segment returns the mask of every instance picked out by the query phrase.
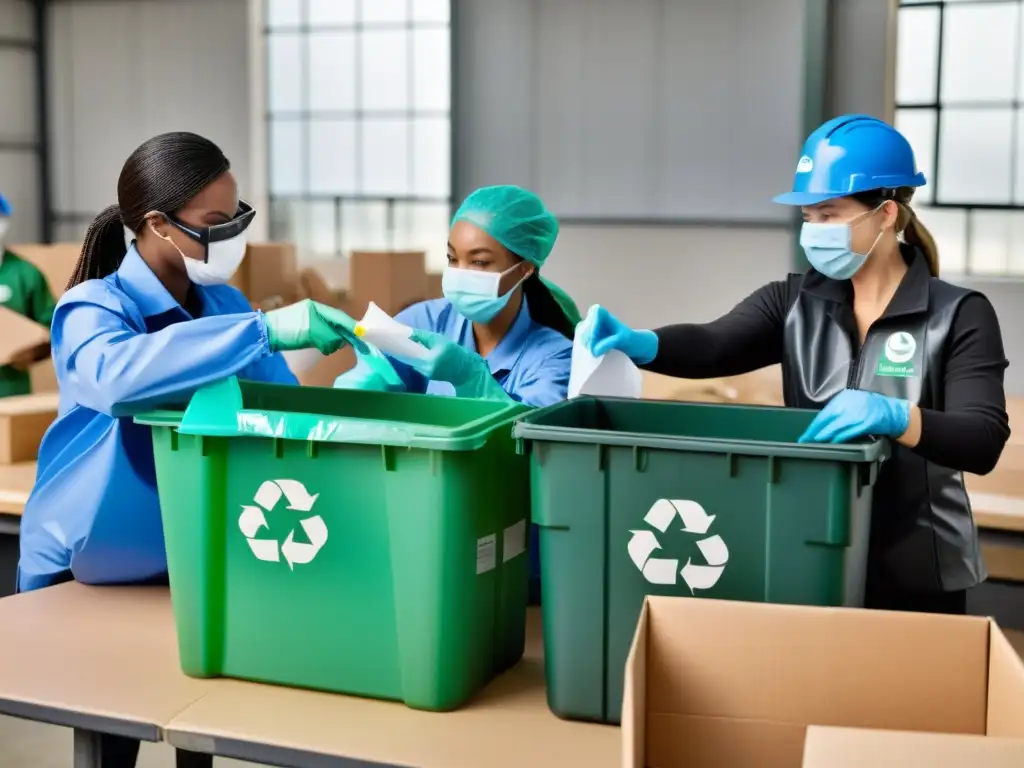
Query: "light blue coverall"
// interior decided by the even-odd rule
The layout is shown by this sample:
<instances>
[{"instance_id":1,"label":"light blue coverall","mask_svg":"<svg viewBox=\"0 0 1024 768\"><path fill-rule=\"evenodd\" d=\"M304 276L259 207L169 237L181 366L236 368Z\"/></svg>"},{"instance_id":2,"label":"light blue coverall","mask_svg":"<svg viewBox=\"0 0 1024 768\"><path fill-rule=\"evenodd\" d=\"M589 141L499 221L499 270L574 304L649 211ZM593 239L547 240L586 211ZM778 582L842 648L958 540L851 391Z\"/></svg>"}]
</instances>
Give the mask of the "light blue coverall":
<instances>
[{"instance_id":1,"label":"light blue coverall","mask_svg":"<svg viewBox=\"0 0 1024 768\"><path fill-rule=\"evenodd\" d=\"M58 303L52 323L52 351L60 392L59 416L41 441L36 482L22 517L18 577L19 592L40 588L71 578L90 584L137 582L165 576L166 562L150 428L132 423L132 416L155 407L183 406L197 389L229 376L287 384L298 383L281 355L271 353L265 322L237 289L226 285L193 286L202 305L202 317L194 319L174 300L132 245L118 270L104 279L86 281L69 290Z\"/></svg>"},{"instance_id":2,"label":"light blue coverall","mask_svg":"<svg viewBox=\"0 0 1024 768\"><path fill-rule=\"evenodd\" d=\"M530 315L527 300L523 295L522 305L512 325L497 346L485 359L494 377L510 397L519 402L539 408L566 400L571 363L572 341L552 329L534 322ZM438 299L415 304L398 313L396 320L410 327L440 334L475 352L476 348L471 322L457 312L447 299ZM404 363L389 357L390 362L402 380L408 392L455 396L454 388L447 382L426 380L422 375ZM369 373L361 360L355 369L342 377L357 377Z\"/></svg>"}]
</instances>

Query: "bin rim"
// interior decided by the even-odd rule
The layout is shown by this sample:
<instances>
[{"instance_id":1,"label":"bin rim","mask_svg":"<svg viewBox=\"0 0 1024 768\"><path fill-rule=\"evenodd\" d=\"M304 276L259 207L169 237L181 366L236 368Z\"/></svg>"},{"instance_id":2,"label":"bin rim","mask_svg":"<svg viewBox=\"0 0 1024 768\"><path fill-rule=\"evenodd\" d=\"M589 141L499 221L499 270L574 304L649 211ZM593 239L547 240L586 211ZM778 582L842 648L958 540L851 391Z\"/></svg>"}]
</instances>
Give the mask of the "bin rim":
<instances>
[{"instance_id":1,"label":"bin rim","mask_svg":"<svg viewBox=\"0 0 1024 768\"><path fill-rule=\"evenodd\" d=\"M585 396L571 399L518 416L513 426L513 437L523 441L578 443L619 447L758 456L857 463L874 463L886 460L891 455L888 440L876 438L869 442L840 444L809 443L805 444L776 441L753 441L725 438L681 437L643 433L544 425L535 423L551 413L583 401L622 402L639 402L626 398ZM687 403L680 401L644 401L684 405L747 410L777 407L736 404ZM786 409L804 411L810 414L816 412L806 409Z\"/></svg>"},{"instance_id":2,"label":"bin rim","mask_svg":"<svg viewBox=\"0 0 1024 768\"><path fill-rule=\"evenodd\" d=\"M173 429L181 434L209 437L257 437L332 444L352 444L451 451L473 451L482 447L494 432L504 426L511 426L515 419L529 408L519 403L496 404L496 411L451 428L433 427L406 422L262 409L242 408L241 386L235 376L198 391L184 411L157 409L136 415L133 420L140 425ZM437 397L405 393L387 393L399 397ZM280 384L254 382L267 387L288 387Z\"/></svg>"}]
</instances>

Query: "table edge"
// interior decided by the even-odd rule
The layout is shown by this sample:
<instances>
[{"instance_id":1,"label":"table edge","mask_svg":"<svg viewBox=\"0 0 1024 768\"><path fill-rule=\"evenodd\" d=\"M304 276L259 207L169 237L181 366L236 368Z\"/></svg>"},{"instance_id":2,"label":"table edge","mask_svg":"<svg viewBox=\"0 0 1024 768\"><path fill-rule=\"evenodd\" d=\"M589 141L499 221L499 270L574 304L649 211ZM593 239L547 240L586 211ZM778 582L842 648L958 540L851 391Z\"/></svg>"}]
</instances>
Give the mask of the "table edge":
<instances>
[{"instance_id":1,"label":"table edge","mask_svg":"<svg viewBox=\"0 0 1024 768\"><path fill-rule=\"evenodd\" d=\"M155 723L82 712L77 710L7 698L0 696L0 714L41 723L133 738L149 742L159 742L163 739L164 729Z\"/></svg>"},{"instance_id":2,"label":"table edge","mask_svg":"<svg viewBox=\"0 0 1024 768\"><path fill-rule=\"evenodd\" d=\"M344 756L333 755L292 747L287 747L250 740L209 734L170 725L164 729L164 740L171 746L177 749L259 764L298 766L305 768L417 768L413 765L385 763Z\"/></svg>"}]
</instances>

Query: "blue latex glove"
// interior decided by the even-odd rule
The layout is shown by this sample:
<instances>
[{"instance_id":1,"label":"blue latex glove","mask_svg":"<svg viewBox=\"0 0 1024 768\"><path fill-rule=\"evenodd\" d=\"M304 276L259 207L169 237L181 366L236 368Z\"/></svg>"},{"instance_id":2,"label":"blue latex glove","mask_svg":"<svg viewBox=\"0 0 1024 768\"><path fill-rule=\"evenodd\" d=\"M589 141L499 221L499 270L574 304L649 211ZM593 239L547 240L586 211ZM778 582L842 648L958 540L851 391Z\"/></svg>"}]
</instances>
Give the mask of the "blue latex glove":
<instances>
[{"instance_id":1,"label":"blue latex glove","mask_svg":"<svg viewBox=\"0 0 1024 768\"><path fill-rule=\"evenodd\" d=\"M798 441L802 443L817 442L843 443L866 435L887 436L895 439L905 433L909 426L910 418L910 405L908 401L856 389L845 389L834 397L818 414Z\"/></svg>"},{"instance_id":2,"label":"blue latex glove","mask_svg":"<svg viewBox=\"0 0 1024 768\"><path fill-rule=\"evenodd\" d=\"M638 365L649 363L656 358L658 350L658 336L651 330L632 330L600 305L595 305L590 308L586 317L577 327L576 332L592 355L599 357L613 350L618 350L627 356Z\"/></svg>"},{"instance_id":3,"label":"blue latex glove","mask_svg":"<svg viewBox=\"0 0 1024 768\"><path fill-rule=\"evenodd\" d=\"M485 360L478 354L437 333L417 329L412 332L411 339L432 351L428 358L421 360L402 360L429 380L444 381L453 385L457 396L489 400L510 401L511 399L494 378Z\"/></svg>"}]
</instances>

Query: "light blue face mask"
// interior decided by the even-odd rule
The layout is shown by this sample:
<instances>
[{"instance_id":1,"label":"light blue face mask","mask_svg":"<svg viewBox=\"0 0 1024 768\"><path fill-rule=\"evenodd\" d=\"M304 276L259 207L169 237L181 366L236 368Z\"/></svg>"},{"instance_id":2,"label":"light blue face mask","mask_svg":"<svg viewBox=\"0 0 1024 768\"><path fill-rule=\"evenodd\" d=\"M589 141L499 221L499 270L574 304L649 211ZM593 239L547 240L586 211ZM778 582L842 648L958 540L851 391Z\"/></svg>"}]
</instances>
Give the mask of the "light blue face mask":
<instances>
[{"instance_id":1,"label":"light blue face mask","mask_svg":"<svg viewBox=\"0 0 1024 768\"><path fill-rule=\"evenodd\" d=\"M445 298L449 300L459 313L471 321L483 324L490 322L508 303L514 291L526 278L520 281L503 295L499 295L501 279L520 266L517 264L501 273L462 269L446 265L442 277L442 289Z\"/></svg>"},{"instance_id":2,"label":"light blue face mask","mask_svg":"<svg viewBox=\"0 0 1024 768\"><path fill-rule=\"evenodd\" d=\"M859 271L881 238L884 231L880 231L873 244L866 253L861 254L852 250L853 228L882 207L882 205L848 222L836 223L818 223L804 222L801 229L800 242L808 261L815 270L829 278L837 280L848 280Z\"/></svg>"}]
</instances>

